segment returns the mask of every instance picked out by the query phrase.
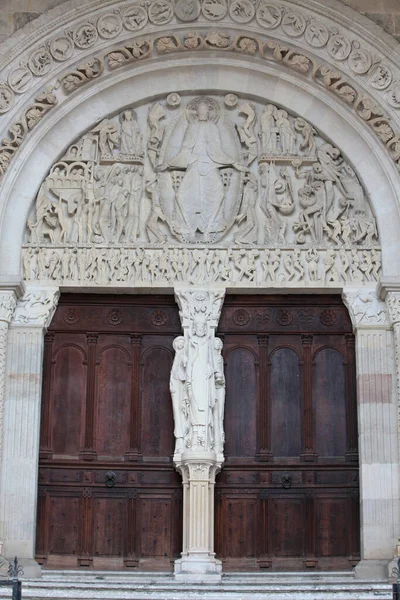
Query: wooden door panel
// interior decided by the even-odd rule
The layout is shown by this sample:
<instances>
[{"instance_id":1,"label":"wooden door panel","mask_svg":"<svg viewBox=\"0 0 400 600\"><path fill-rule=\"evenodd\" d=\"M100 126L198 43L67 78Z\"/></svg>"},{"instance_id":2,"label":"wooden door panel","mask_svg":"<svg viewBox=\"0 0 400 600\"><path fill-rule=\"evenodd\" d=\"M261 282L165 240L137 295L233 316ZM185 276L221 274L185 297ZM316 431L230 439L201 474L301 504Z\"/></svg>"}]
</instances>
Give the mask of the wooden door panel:
<instances>
[{"instance_id":1,"label":"wooden door panel","mask_svg":"<svg viewBox=\"0 0 400 600\"><path fill-rule=\"evenodd\" d=\"M115 557L124 556L125 552L125 538L127 526L127 498L122 496L114 495L111 498L110 495L101 497L96 494L93 500L94 507L93 516L93 550L94 556L106 556Z\"/></svg>"},{"instance_id":2,"label":"wooden door panel","mask_svg":"<svg viewBox=\"0 0 400 600\"><path fill-rule=\"evenodd\" d=\"M225 435L226 439L225 450L227 457L255 457L257 446L256 432L257 412L257 387L256 358L254 351L245 347L231 347L227 345L225 350L226 362L226 395L229 400L225 406Z\"/></svg>"},{"instance_id":3,"label":"wooden door panel","mask_svg":"<svg viewBox=\"0 0 400 600\"><path fill-rule=\"evenodd\" d=\"M79 546L80 522L80 494L74 495L70 494L66 496L54 495L50 495L48 505L49 509L50 525L48 531L48 548L49 554L62 555L77 555Z\"/></svg>"},{"instance_id":4,"label":"wooden door panel","mask_svg":"<svg viewBox=\"0 0 400 600\"><path fill-rule=\"evenodd\" d=\"M84 431L82 425L84 420L85 410L86 381L87 373L85 348L76 343L65 343L56 350L54 357L52 395L53 399L52 412L52 449L55 454L59 455L78 456L83 444L83 437Z\"/></svg>"},{"instance_id":5,"label":"wooden door panel","mask_svg":"<svg viewBox=\"0 0 400 600\"><path fill-rule=\"evenodd\" d=\"M130 343L127 348L127 339L124 345L115 344L115 340L107 340L108 344L104 344L104 348L99 348L97 359L96 379L95 448L99 456L108 457L122 457L129 447L129 435L131 395L131 372L132 366L130 354Z\"/></svg>"},{"instance_id":6,"label":"wooden door panel","mask_svg":"<svg viewBox=\"0 0 400 600\"><path fill-rule=\"evenodd\" d=\"M172 338L167 343L162 340L154 340L151 346L149 341L144 344L141 363L141 451L145 457L169 457L173 453L174 447L172 406L169 389L169 380L173 357L171 352Z\"/></svg>"},{"instance_id":7,"label":"wooden door panel","mask_svg":"<svg viewBox=\"0 0 400 600\"><path fill-rule=\"evenodd\" d=\"M140 556L147 557L165 557L170 556L171 550L173 504L171 496L167 496L159 494L146 495L141 495L138 499L138 509L140 533Z\"/></svg>"},{"instance_id":8,"label":"wooden door panel","mask_svg":"<svg viewBox=\"0 0 400 600\"><path fill-rule=\"evenodd\" d=\"M269 531L271 532L271 541L270 546L272 555L276 557L302 557L305 553L305 518L306 516L304 495L292 494L272 496L268 504Z\"/></svg>"},{"instance_id":9,"label":"wooden door panel","mask_svg":"<svg viewBox=\"0 0 400 600\"><path fill-rule=\"evenodd\" d=\"M349 499L345 497L338 497L319 497L315 498L316 526L316 554L319 556L345 556L351 554L348 544L349 537L348 532L351 525Z\"/></svg>"},{"instance_id":10,"label":"wooden door panel","mask_svg":"<svg viewBox=\"0 0 400 600\"><path fill-rule=\"evenodd\" d=\"M249 558L256 557L258 552L257 543L257 537L254 533L259 525L258 502L256 495L224 494L221 500L223 540L222 553L224 557L237 558ZM253 535L248 534L253 531Z\"/></svg>"},{"instance_id":11,"label":"wooden door panel","mask_svg":"<svg viewBox=\"0 0 400 600\"><path fill-rule=\"evenodd\" d=\"M300 455L303 447L302 424L302 416L301 411L302 405L301 388L300 357L292 348L277 348L272 354L270 360L271 364L270 389L271 417L271 443L272 455L278 457L296 457Z\"/></svg>"},{"instance_id":12,"label":"wooden door panel","mask_svg":"<svg viewBox=\"0 0 400 600\"><path fill-rule=\"evenodd\" d=\"M346 401L344 359L341 353L335 348L323 348L314 356L313 389L313 406L316 446L316 451L320 457L344 457L346 453Z\"/></svg>"}]
</instances>

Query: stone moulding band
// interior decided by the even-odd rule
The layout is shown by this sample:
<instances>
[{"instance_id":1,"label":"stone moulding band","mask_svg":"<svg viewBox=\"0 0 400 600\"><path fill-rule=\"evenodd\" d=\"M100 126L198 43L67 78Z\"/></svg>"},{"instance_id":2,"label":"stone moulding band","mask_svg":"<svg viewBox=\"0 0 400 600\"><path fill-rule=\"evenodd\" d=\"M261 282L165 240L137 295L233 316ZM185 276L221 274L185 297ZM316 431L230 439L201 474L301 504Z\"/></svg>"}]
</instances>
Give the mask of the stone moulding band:
<instances>
[{"instance_id":1,"label":"stone moulding band","mask_svg":"<svg viewBox=\"0 0 400 600\"><path fill-rule=\"evenodd\" d=\"M332 93L354 112L363 122L367 123L373 132L385 146L392 159L400 169L400 134L390 123L390 117L384 111L380 102L360 91L348 75L341 73L337 67L319 62L316 58L306 55L302 49L280 43L274 39L250 35L246 32L233 34L213 29L208 31L187 31L171 35L139 37L99 56L93 56L78 64L75 69L63 75L36 98L36 102L26 110L19 120L13 123L8 130L8 138L4 138L0 144L0 180L9 167L17 151L31 130L53 106L62 102L66 97L94 79L109 75L111 71L130 64L164 55L197 51L219 51L244 54L248 56L279 64L291 69Z\"/></svg>"},{"instance_id":2,"label":"stone moulding band","mask_svg":"<svg viewBox=\"0 0 400 600\"><path fill-rule=\"evenodd\" d=\"M144 287L156 284L161 287L167 287L185 280L193 285L218 283L228 286L233 285L251 287L260 285L294 287L300 282L310 285L314 284L331 287L355 283L377 282L380 278L381 262L380 247L348 247L332 248L311 246L275 247L194 247L190 248L158 246L146 247L104 245L94 246L88 245L76 246L54 245L30 245L23 245L24 277L26 281L52 282L61 285L104 285L112 283L114 287L123 286L127 284Z\"/></svg>"}]
</instances>

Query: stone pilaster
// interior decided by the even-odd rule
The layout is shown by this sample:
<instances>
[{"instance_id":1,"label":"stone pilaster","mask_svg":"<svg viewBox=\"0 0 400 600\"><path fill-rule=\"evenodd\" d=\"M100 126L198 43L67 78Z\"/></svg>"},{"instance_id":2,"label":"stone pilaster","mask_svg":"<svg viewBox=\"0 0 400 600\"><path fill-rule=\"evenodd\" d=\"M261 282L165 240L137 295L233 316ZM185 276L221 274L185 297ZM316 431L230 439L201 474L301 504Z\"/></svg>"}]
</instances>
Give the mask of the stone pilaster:
<instances>
[{"instance_id":1,"label":"stone pilaster","mask_svg":"<svg viewBox=\"0 0 400 600\"><path fill-rule=\"evenodd\" d=\"M53 316L59 296L58 288L29 288L18 303L9 329L7 349L5 388L3 458L0 482L0 535L4 542L3 554L8 557L18 556L24 566L25 575L35 575L40 571L34 560L35 531L36 517L41 393L44 334Z\"/></svg>"},{"instance_id":2,"label":"stone pilaster","mask_svg":"<svg viewBox=\"0 0 400 600\"><path fill-rule=\"evenodd\" d=\"M184 335L175 339L174 346L176 352L171 374L171 393L174 411L176 447L174 457L175 466L182 476L184 492L183 503L183 547L182 556L175 564L175 577L181 580L217 580L221 578L222 565L214 556L214 493L215 477L224 462L223 451L224 437L223 426L225 391L225 381L221 356L222 342L215 335L224 296L224 290L190 288L175 290L175 294L180 310L180 314Z\"/></svg>"},{"instance_id":3,"label":"stone pilaster","mask_svg":"<svg viewBox=\"0 0 400 600\"><path fill-rule=\"evenodd\" d=\"M394 343L393 334L386 305L378 298L375 287L344 290L343 299L348 308L353 324L356 340L357 383L360 475L361 560L356 569L356 576L361 578L382 577L387 576L387 566L395 548L399 527L399 490L396 373Z\"/></svg>"},{"instance_id":4,"label":"stone pilaster","mask_svg":"<svg viewBox=\"0 0 400 600\"><path fill-rule=\"evenodd\" d=\"M19 284L9 286L0 284L0 468L1 464L3 441L3 424L4 402L5 389L6 369L7 344L8 332L9 326L16 306L17 300L21 296L22 289ZM3 541L0 536L0 555L2 554L3 546Z\"/></svg>"}]
</instances>

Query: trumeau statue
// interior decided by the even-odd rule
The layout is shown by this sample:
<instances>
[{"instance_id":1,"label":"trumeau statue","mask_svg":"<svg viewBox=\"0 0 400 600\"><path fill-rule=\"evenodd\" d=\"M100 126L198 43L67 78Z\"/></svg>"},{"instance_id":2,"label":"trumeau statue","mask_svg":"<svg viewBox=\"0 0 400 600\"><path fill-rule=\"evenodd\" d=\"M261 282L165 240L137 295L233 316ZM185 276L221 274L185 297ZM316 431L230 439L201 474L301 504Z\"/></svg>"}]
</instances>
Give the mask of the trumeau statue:
<instances>
[{"instance_id":1,"label":"trumeau statue","mask_svg":"<svg viewBox=\"0 0 400 600\"><path fill-rule=\"evenodd\" d=\"M275 256L281 260L275 271L276 281L297 281L305 278L321 280L368 281L376 279L380 267L378 234L374 217L360 181L339 150L323 139L307 121L271 104L262 105L230 93L223 97L211 96L185 97L173 93L151 105L125 109L118 115L107 117L71 145L64 156L54 164L39 190L27 226L27 246L23 256L25 278L56 280L75 277L88 281L126 281L131 277L145 281L179 280L183 268L189 282L262 280L264 275L271 277ZM151 255L157 245L176 246L181 268L173 270L170 261L161 269L159 257ZM314 261L308 262L310 247L322 254L315 273ZM70 269L57 265L66 249L71 254ZM39 258L34 251L38 246L53 247ZM135 247L142 261L140 269L136 269ZM359 248L350 262L350 251ZM110 263L110 249L116 257Z\"/></svg>"},{"instance_id":2,"label":"trumeau statue","mask_svg":"<svg viewBox=\"0 0 400 600\"><path fill-rule=\"evenodd\" d=\"M185 336L176 337L173 344L175 355L170 378L170 389L172 399L176 438L175 459L188 449L208 452L213 451L219 456L223 456L224 434L223 426L225 397L225 383L223 359L221 353L223 344L221 340L215 337L215 331L223 299L224 293L199 290L194 292L176 291Z\"/></svg>"}]
</instances>

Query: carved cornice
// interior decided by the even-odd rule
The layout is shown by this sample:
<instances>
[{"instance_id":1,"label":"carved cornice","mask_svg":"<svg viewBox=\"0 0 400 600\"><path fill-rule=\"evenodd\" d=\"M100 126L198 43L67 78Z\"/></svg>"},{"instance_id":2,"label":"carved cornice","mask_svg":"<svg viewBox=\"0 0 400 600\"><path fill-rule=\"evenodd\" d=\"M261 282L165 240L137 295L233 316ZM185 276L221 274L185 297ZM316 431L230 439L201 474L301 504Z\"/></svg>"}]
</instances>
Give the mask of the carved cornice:
<instances>
[{"instance_id":1,"label":"carved cornice","mask_svg":"<svg viewBox=\"0 0 400 600\"><path fill-rule=\"evenodd\" d=\"M47 108L63 101L67 95L88 81L105 76L119 64L157 57L166 52L194 52L208 50L240 53L281 64L306 76L315 83L324 87L353 109L357 116L368 124L383 143L396 163L400 160L400 134L394 123L399 107L400 71L395 62L388 59L392 48L383 57L382 47L378 48L362 38L363 28L354 26L351 31L341 26L342 12L329 10L315 2L303 2L303 8L288 2L275 3L258 0L255 7L247 0L242 0L242 11L235 11L236 2L227 3L223 0L215 13L205 0L191 16L181 12L180 3L175 3L175 13L169 0L165 0L165 11L157 11L153 2L142 3L136 15L132 6L126 2L107 3L107 7L103 7L101 2L90 4L90 10L78 9L68 15L62 32L59 20L49 21L36 46L30 46L23 61L20 56L4 68L1 86L3 94L3 113L9 112L9 120L4 122L5 132L10 131L10 139L0 153L0 172L7 169L14 153L29 132L30 113L39 100L31 101L30 108L17 118L19 107L34 93L36 98L38 85L42 81L45 90L41 97L51 94L53 98L45 103ZM215 27L221 28L229 36L224 43L211 41L219 36ZM33 120L33 127L47 110L42 108ZM199 35L199 27L205 30ZM137 30L137 37L131 37ZM267 3L269 10L264 10Z\"/></svg>"}]
</instances>

